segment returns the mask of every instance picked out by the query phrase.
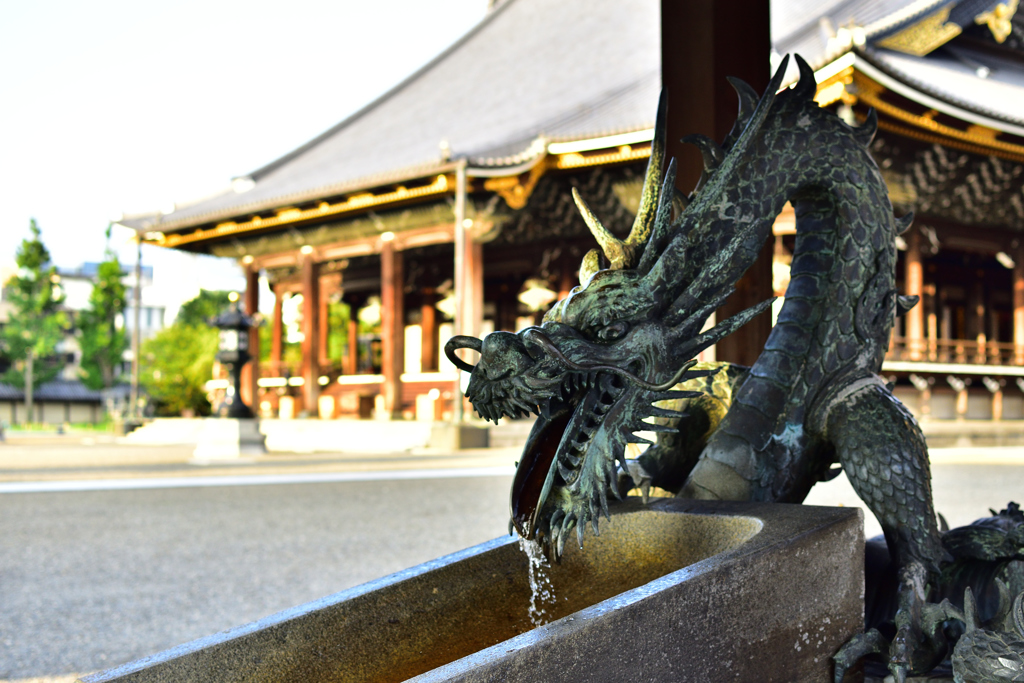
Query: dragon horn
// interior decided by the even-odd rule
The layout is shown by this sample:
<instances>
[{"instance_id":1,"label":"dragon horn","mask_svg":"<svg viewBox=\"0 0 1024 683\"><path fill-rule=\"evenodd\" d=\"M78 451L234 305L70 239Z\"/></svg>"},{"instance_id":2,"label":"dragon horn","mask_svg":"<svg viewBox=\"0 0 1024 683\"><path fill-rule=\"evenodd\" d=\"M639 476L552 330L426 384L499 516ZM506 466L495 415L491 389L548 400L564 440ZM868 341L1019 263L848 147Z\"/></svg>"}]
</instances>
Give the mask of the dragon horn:
<instances>
[{"instance_id":1,"label":"dragon horn","mask_svg":"<svg viewBox=\"0 0 1024 683\"><path fill-rule=\"evenodd\" d=\"M626 245L605 228L579 194L575 186L572 190L572 195L582 217L610 263L612 271L628 267Z\"/></svg>"},{"instance_id":2,"label":"dragon horn","mask_svg":"<svg viewBox=\"0 0 1024 683\"><path fill-rule=\"evenodd\" d=\"M596 249L591 249L583 258L579 271L579 280L581 285L585 286L590 280L600 269L600 252Z\"/></svg>"},{"instance_id":3,"label":"dragon horn","mask_svg":"<svg viewBox=\"0 0 1024 683\"><path fill-rule=\"evenodd\" d=\"M659 254L664 245L670 237L672 232L671 215L675 197L676 161L674 157L669 162L662 186L659 204L653 225L652 231L647 241L637 269L642 273L647 273L657 260Z\"/></svg>"},{"instance_id":4,"label":"dragon horn","mask_svg":"<svg viewBox=\"0 0 1024 683\"><path fill-rule=\"evenodd\" d=\"M624 241L617 238L608 231L585 203L575 187L572 191L573 198L584 220L610 264L612 271L635 267L642 247L648 241L657 220L662 177L666 151L667 93L663 90L660 98L650 156L644 182L639 209L628 237ZM599 253L592 251L585 256L580 269L580 282L585 284L599 268Z\"/></svg>"},{"instance_id":5,"label":"dragon horn","mask_svg":"<svg viewBox=\"0 0 1024 683\"><path fill-rule=\"evenodd\" d=\"M646 171L640 204L630 233L624 242L636 251L649 239L658 213L661 186L666 154L668 92L663 89L660 96L653 139L651 145L651 153ZM636 265L631 262L630 267Z\"/></svg>"}]
</instances>

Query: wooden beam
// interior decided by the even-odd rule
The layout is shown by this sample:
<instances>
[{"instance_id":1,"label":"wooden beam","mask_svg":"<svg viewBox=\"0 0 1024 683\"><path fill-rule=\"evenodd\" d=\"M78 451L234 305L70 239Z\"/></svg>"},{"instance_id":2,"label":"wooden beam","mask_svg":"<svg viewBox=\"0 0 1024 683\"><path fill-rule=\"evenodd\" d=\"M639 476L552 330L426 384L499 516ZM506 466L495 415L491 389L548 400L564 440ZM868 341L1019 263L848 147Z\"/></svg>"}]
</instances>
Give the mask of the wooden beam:
<instances>
[{"instance_id":1,"label":"wooden beam","mask_svg":"<svg viewBox=\"0 0 1024 683\"><path fill-rule=\"evenodd\" d=\"M317 246L314 258L320 262L331 261L379 253L381 241L377 235L321 244ZM453 228L451 222L395 233L395 247L400 250L453 242ZM299 263L306 255L302 254L300 248L255 257L253 266L268 269L286 267Z\"/></svg>"}]
</instances>

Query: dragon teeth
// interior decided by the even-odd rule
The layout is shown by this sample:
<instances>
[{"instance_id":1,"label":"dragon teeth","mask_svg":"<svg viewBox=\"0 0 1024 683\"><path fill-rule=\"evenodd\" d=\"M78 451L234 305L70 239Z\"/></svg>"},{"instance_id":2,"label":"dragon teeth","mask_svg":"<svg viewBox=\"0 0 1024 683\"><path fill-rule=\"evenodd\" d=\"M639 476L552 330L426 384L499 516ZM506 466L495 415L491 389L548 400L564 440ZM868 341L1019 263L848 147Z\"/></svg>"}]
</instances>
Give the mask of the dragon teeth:
<instances>
[{"instance_id":1,"label":"dragon teeth","mask_svg":"<svg viewBox=\"0 0 1024 683\"><path fill-rule=\"evenodd\" d=\"M679 432L677 428L655 423L643 423L645 425L641 431L646 431L658 433L664 433L675 434Z\"/></svg>"},{"instance_id":2,"label":"dragon teeth","mask_svg":"<svg viewBox=\"0 0 1024 683\"><path fill-rule=\"evenodd\" d=\"M674 419L681 419L687 416L685 412L678 411L667 409L651 405L648 410L649 416L656 417L660 417Z\"/></svg>"},{"instance_id":3,"label":"dragon teeth","mask_svg":"<svg viewBox=\"0 0 1024 683\"><path fill-rule=\"evenodd\" d=\"M560 460L556 460L556 464L558 468L559 473L567 484L571 484L572 483L575 472L574 470L567 468L565 464Z\"/></svg>"}]
</instances>

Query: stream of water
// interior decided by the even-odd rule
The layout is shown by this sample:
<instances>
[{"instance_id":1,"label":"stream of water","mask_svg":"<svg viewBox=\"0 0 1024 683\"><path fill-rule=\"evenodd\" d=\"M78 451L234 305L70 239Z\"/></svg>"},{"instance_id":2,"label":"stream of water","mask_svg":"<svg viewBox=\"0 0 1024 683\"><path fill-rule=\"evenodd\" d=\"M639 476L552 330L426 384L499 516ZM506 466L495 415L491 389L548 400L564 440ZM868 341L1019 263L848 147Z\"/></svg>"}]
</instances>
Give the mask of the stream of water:
<instances>
[{"instance_id":1,"label":"stream of water","mask_svg":"<svg viewBox=\"0 0 1024 683\"><path fill-rule=\"evenodd\" d=\"M554 605L556 600L553 587L548 572L550 565L540 544L535 541L530 541L520 538L518 544L528 559L528 577L531 590L531 597L528 612L531 622L535 627L543 625L551 621L547 608Z\"/></svg>"}]
</instances>

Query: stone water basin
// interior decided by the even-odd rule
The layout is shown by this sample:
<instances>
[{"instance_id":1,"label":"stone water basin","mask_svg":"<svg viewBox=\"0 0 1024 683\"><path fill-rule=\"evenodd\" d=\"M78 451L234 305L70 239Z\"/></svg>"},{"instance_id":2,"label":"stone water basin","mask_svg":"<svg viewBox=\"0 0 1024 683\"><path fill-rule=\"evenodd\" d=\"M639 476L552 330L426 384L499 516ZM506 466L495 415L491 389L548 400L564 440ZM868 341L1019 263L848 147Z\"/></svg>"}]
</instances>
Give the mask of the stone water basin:
<instances>
[{"instance_id":1,"label":"stone water basin","mask_svg":"<svg viewBox=\"0 0 1024 683\"><path fill-rule=\"evenodd\" d=\"M716 681L831 681L831 654L863 624L863 543L861 515L858 509L657 499L646 505L632 499L614 508L611 521L603 519L599 538L588 529L583 553L568 543L562 563L546 570L556 600L546 606L546 624L536 628L530 618L531 591L527 558L516 539L503 537L235 629L189 643L142 660L84 678L83 683L151 683L177 681L259 682L466 681L614 681L630 679Z\"/></svg>"}]
</instances>

